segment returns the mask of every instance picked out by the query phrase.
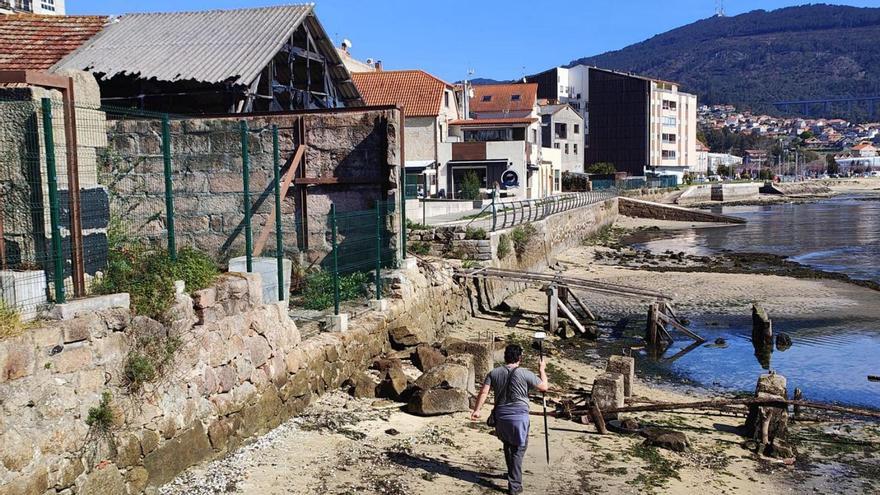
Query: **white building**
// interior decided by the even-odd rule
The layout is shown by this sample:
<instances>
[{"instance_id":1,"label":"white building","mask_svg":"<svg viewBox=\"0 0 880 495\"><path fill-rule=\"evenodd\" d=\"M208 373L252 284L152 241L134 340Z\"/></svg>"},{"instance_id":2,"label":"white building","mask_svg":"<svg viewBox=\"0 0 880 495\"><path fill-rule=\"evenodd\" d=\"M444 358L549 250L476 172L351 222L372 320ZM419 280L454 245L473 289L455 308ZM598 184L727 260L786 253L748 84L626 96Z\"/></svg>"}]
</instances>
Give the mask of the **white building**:
<instances>
[{"instance_id":1,"label":"white building","mask_svg":"<svg viewBox=\"0 0 880 495\"><path fill-rule=\"evenodd\" d=\"M65 0L0 0L0 14L21 13L29 13L47 15L65 15Z\"/></svg>"}]
</instances>

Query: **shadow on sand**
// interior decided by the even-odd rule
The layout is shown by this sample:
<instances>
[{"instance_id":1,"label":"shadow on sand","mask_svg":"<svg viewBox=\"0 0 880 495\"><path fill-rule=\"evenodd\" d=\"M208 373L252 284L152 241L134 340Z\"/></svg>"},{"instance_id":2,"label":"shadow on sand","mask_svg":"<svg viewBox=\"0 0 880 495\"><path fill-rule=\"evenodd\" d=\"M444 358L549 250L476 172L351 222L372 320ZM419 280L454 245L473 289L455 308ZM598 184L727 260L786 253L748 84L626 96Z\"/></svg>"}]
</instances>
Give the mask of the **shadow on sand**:
<instances>
[{"instance_id":1,"label":"shadow on sand","mask_svg":"<svg viewBox=\"0 0 880 495\"><path fill-rule=\"evenodd\" d=\"M419 457L403 452L397 452L388 454L388 459L402 466L423 470L428 473L447 476L469 483L478 485L482 487L499 491L506 491L506 482L499 484L489 479L499 479L506 480L506 476L502 475L482 472L454 465L446 460L436 459L425 457Z\"/></svg>"}]
</instances>

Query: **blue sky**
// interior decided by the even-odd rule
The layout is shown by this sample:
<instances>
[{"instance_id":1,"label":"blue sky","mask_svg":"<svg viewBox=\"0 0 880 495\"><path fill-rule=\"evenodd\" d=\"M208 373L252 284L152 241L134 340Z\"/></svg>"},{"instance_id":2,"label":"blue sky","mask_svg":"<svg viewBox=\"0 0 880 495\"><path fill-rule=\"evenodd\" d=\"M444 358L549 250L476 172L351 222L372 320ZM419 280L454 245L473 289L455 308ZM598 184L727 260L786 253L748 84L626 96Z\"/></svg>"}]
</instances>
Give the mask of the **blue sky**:
<instances>
[{"instance_id":1,"label":"blue sky","mask_svg":"<svg viewBox=\"0 0 880 495\"><path fill-rule=\"evenodd\" d=\"M315 0L318 16L328 33L337 43L344 38L352 40L354 56L361 59L372 58L382 60L386 69L421 68L449 81L461 80L471 68L477 77L508 79L540 71L578 58L621 48L676 27L713 15L716 0L572 0L559 2L528 0L466 0L462 1L388 0ZM293 3L298 1L246 0L155 0L148 2L93 0L67 0L68 14L119 14L138 11L177 11L248 7ZM729 16L761 8L768 10L809 2L786 0L724 0L724 7ZM880 0L854 0L838 2L828 2L864 7L880 7Z\"/></svg>"}]
</instances>

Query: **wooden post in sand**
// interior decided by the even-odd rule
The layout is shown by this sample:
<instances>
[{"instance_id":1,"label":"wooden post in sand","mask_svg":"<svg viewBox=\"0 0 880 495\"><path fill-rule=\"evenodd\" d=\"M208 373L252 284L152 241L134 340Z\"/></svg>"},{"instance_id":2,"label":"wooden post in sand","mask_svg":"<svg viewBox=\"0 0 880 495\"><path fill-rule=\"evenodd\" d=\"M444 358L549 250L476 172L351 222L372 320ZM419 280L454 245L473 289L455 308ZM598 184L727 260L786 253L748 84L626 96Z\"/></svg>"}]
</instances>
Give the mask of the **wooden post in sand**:
<instances>
[{"instance_id":1,"label":"wooden post in sand","mask_svg":"<svg viewBox=\"0 0 880 495\"><path fill-rule=\"evenodd\" d=\"M648 312L646 332L646 339L649 346L656 346L658 342L658 325L659 319L657 314L659 310L657 303L653 303L648 307Z\"/></svg>"},{"instance_id":2,"label":"wooden post in sand","mask_svg":"<svg viewBox=\"0 0 880 495\"><path fill-rule=\"evenodd\" d=\"M548 333L555 334L558 329L558 287L554 284L550 284L547 291L548 295L548 320L549 324Z\"/></svg>"}]
</instances>

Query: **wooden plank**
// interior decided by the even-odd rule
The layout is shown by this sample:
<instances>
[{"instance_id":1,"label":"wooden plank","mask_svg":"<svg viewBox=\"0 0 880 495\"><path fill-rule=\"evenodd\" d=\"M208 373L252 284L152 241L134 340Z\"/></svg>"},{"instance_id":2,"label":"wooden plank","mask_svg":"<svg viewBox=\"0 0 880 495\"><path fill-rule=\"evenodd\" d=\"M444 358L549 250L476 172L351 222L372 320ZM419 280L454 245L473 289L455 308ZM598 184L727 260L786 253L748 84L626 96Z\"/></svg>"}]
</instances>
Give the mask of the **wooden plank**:
<instances>
[{"instance_id":1,"label":"wooden plank","mask_svg":"<svg viewBox=\"0 0 880 495\"><path fill-rule=\"evenodd\" d=\"M576 327L582 335L586 331L584 327L577 319L573 314L561 301L557 300L557 305L569 319Z\"/></svg>"},{"instance_id":2,"label":"wooden plank","mask_svg":"<svg viewBox=\"0 0 880 495\"><path fill-rule=\"evenodd\" d=\"M593 421L596 426L598 433L604 435L608 433L605 423L603 415L601 409L593 401L591 404L591 414Z\"/></svg>"},{"instance_id":3,"label":"wooden plank","mask_svg":"<svg viewBox=\"0 0 880 495\"><path fill-rule=\"evenodd\" d=\"M689 336L693 339L700 342L705 342L706 340L697 334L688 329L679 323L669 316L659 312L660 319L670 324L676 328Z\"/></svg>"},{"instance_id":4,"label":"wooden plank","mask_svg":"<svg viewBox=\"0 0 880 495\"><path fill-rule=\"evenodd\" d=\"M595 315L584 303L577 295L574 291L570 291L570 295L574 300L580 307L585 314L592 320L597 320Z\"/></svg>"},{"instance_id":5,"label":"wooden plank","mask_svg":"<svg viewBox=\"0 0 880 495\"><path fill-rule=\"evenodd\" d=\"M558 309L559 303L558 299L557 288L555 285L551 285L548 290L548 311L549 327L548 329L551 334L555 334L558 328Z\"/></svg>"},{"instance_id":6,"label":"wooden plank","mask_svg":"<svg viewBox=\"0 0 880 495\"><path fill-rule=\"evenodd\" d=\"M293 180L304 155L305 149L305 145L299 145L290 161L290 165L281 184L281 197L285 198L289 188ZM281 214L275 211L274 202L272 200L272 209L269 217L264 225L253 250L253 256L260 256L271 232L274 227L276 214Z\"/></svg>"}]
</instances>

